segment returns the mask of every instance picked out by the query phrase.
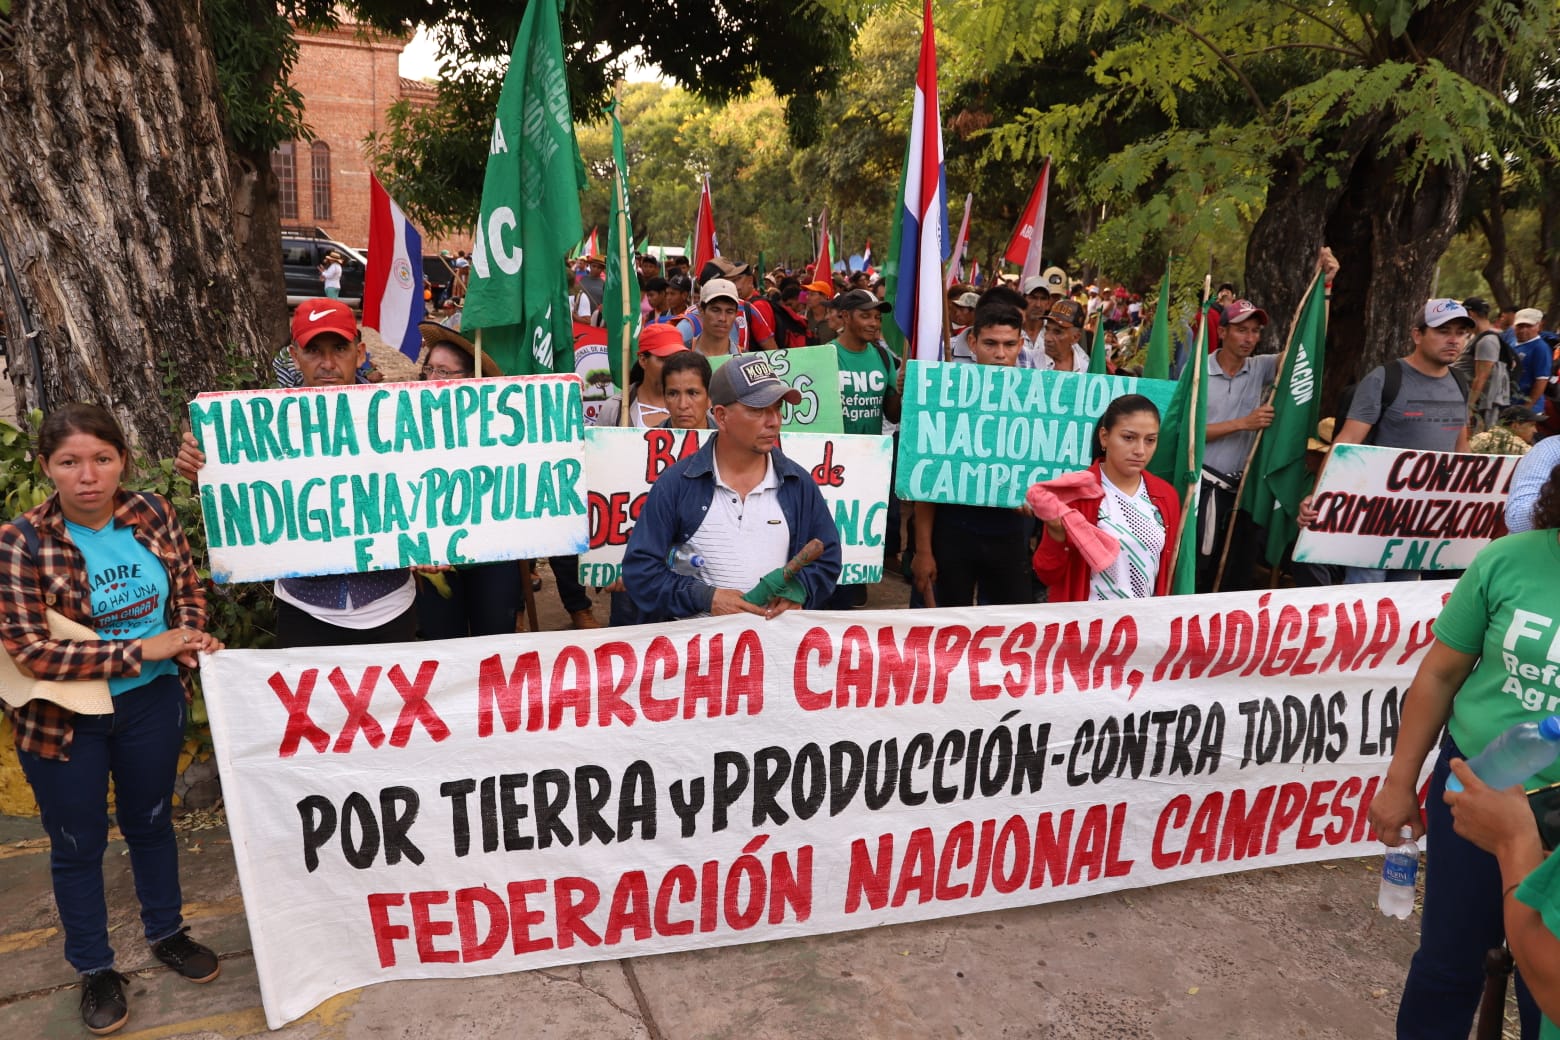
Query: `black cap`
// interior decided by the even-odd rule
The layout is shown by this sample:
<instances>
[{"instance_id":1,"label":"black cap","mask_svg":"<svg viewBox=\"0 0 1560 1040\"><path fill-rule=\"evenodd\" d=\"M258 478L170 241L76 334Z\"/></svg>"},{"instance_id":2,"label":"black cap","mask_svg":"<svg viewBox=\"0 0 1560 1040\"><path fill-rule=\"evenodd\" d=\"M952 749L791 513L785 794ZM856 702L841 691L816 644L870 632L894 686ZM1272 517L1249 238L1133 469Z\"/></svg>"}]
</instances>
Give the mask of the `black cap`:
<instances>
[{"instance_id":1,"label":"black cap","mask_svg":"<svg viewBox=\"0 0 1560 1040\"><path fill-rule=\"evenodd\" d=\"M830 305L835 309L844 312L871 310L887 313L892 310L892 305L887 300L880 300L871 290L861 289L853 289L834 298Z\"/></svg>"}]
</instances>

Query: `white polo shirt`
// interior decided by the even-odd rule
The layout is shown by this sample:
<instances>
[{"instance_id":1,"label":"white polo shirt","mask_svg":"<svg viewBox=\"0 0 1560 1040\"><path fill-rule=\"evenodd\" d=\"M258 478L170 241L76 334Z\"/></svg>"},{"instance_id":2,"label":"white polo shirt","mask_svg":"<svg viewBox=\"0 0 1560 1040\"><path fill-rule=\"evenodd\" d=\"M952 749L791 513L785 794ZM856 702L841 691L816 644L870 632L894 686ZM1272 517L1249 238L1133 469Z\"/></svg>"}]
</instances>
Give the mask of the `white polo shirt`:
<instances>
[{"instance_id":1,"label":"white polo shirt","mask_svg":"<svg viewBox=\"0 0 1560 1040\"><path fill-rule=\"evenodd\" d=\"M789 525L781 509L780 482L772 458L766 458L766 474L756 487L745 496L740 495L723 480L718 463L711 459L715 488L711 504L700 526L686 544L704 558L704 580L718 588L732 588L745 592L755 587L764 576L787 563L790 543Z\"/></svg>"}]
</instances>

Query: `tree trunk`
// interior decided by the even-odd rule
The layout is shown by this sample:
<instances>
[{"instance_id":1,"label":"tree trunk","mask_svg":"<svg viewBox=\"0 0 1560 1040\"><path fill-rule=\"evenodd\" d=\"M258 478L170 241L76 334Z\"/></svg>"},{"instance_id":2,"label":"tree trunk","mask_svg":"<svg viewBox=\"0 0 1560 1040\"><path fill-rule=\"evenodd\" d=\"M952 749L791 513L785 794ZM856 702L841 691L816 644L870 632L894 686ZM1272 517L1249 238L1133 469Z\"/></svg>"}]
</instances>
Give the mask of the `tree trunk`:
<instances>
[{"instance_id":1,"label":"tree trunk","mask_svg":"<svg viewBox=\"0 0 1560 1040\"><path fill-rule=\"evenodd\" d=\"M217 388L232 368L254 370L264 353L252 287L255 273L234 243L234 201L214 64L200 11L192 0L105 0L83 5L56 0L18 0L13 10L15 41L0 54L0 162L0 237L7 247L23 301L37 330L41 372L23 373L18 385L25 407L53 406L76 400L96 400L112 409L141 451L154 457L173 454L186 401L201 391ZM7 334L20 344L23 317L7 307Z\"/></svg>"},{"instance_id":2,"label":"tree trunk","mask_svg":"<svg viewBox=\"0 0 1560 1040\"><path fill-rule=\"evenodd\" d=\"M1482 273L1492 292L1496 313L1515 309L1514 297L1506 276L1509 251L1506 232L1504 202L1497 197L1489 212L1478 216L1476 221L1487 243L1488 257L1482 269Z\"/></svg>"}]
</instances>

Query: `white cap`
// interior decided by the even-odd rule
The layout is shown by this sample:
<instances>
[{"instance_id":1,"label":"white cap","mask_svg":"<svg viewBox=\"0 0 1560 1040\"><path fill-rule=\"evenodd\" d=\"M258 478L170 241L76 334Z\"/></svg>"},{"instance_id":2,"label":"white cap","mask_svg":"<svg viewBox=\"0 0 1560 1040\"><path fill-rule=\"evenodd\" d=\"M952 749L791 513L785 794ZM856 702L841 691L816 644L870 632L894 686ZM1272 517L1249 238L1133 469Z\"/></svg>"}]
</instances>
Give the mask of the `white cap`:
<instances>
[{"instance_id":1,"label":"white cap","mask_svg":"<svg viewBox=\"0 0 1560 1040\"><path fill-rule=\"evenodd\" d=\"M1427 301L1424 308L1423 316L1425 327L1437 328L1451 321L1460 320L1473 326L1473 320L1461 303L1455 299L1445 298L1438 298Z\"/></svg>"},{"instance_id":2,"label":"white cap","mask_svg":"<svg viewBox=\"0 0 1560 1040\"><path fill-rule=\"evenodd\" d=\"M1543 312L1536 308L1526 308L1516 312L1514 317L1513 324L1541 324L1544 318Z\"/></svg>"},{"instance_id":3,"label":"white cap","mask_svg":"<svg viewBox=\"0 0 1560 1040\"><path fill-rule=\"evenodd\" d=\"M1023 280L1020 289L1021 294L1025 296L1029 295L1037 290L1044 289L1048 290L1047 284L1043 275L1031 275Z\"/></svg>"},{"instance_id":4,"label":"white cap","mask_svg":"<svg viewBox=\"0 0 1560 1040\"><path fill-rule=\"evenodd\" d=\"M714 278L704 283L700 291L700 304L712 302L717 299L726 298L740 305L741 298L734 283L724 278Z\"/></svg>"}]
</instances>

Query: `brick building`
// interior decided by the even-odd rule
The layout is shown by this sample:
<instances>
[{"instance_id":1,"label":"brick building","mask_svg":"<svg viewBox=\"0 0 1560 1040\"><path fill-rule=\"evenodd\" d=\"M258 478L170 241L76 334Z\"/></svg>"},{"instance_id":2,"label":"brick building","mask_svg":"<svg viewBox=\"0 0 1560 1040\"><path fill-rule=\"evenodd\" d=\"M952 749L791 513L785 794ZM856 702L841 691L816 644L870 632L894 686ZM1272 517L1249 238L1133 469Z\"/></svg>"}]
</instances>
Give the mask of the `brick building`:
<instances>
[{"instance_id":1,"label":"brick building","mask_svg":"<svg viewBox=\"0 0 1560 1040\"><path fill-rule=\"evenodd\" d=\"M298 32L299 56L290 80L303 96L305 121L315 134L314 141L287 142L271 156L278 181L282 225L322 229L329 237L361 249L367 247L370 203L370 171L362 148L367 135L386 129L386 115L391 106L402 99L431 104L437 88L399 75L398 59L407 42L406 38L371 34L344 19L336 29L317 33ZM425 252L446 248L467 248L464 241L454 244L424 239Z\"/></svg>"}]
</instances>

